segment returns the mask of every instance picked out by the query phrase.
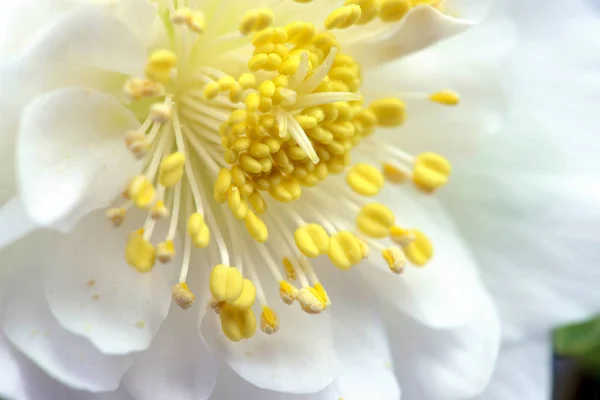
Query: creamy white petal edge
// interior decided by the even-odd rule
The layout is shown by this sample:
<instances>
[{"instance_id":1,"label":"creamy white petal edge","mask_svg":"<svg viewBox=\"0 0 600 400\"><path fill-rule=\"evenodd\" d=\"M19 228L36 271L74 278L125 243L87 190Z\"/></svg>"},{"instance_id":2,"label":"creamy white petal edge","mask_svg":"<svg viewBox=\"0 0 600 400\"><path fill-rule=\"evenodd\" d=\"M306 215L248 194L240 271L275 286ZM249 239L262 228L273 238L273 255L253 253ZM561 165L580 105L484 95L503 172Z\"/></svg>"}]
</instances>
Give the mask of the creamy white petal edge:
<instances>
[{"instance_id":1,"label":"creamy white petal edge","mask_svg":"<svg viewBox=\"0 0 600 400\"><path fill-rule=\"evenodd\" d=\"M129 219L119 230L106 221L103 211L96 211L85 218L67 235L55 235L44 247L45 258L41 262L46 297L51 311L64 328L76 334L86 337L103 352L109 354L123 354L148 348L168 312L171 302L171 287L177 280L177 270L168 266L157 267L150 273L142 274L127 264L124 257L127 235L142 224L143 217ZM166 227L159 227L154 234L161 238L165 235ZM177 265L181 259L180 255L173 260L173 265Z\"/></svg>"},{"instance_id":2,"label":"creamy white petal edge","mask_svg":"<svg viewBox=\"0 0 600 400\"><path fill-rule=\"evenodd\" d=\"M473 163L455 171L453 184L440 194L444 204L451 213L482 267L483 278L496 299L504 326L504 336L508 339L521 339L546 332L554 326L587 317L599 310L600 294L597 289L600 279L597 227L600 223L600 172L597 154L600 150L597 132L597 94L600 90L600 46L592 38L600 36L600 16L591 9L589 3L574 0L566 9L559 4L539 2L518 3L514 11L515 19L519 22L523 37L517 56L506 67L506 84L515 100L511 108L509 124L502 134L492 140Z\"/></svg>"},{"instance_id":3,"label":"creamy white petal edge","mask_svg":"<svg viewBox=\"0 0 600 400\"><path fill-rule=\"evenodd\" d=\"M552 366L552 344L547 335L538 338L506 344L502 348L493 374L490 383L483 393L471 400L547 400L551 398Z\"/></svg>"}]
</instances>

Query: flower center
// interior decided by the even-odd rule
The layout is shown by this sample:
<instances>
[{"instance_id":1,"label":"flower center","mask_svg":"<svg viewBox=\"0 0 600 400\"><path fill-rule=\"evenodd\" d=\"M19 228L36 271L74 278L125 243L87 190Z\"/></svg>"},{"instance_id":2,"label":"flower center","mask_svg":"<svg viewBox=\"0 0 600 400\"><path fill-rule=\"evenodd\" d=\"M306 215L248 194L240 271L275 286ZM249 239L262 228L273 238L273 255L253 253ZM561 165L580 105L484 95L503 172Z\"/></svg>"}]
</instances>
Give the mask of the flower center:
<instances>
[{"instance_id":1,"label":"flower center","mask_svg":"<svg viewBox=\"0 0 600 400\"><path fill-rule=\"evenodd\" d=\"M420 190L430 193L446 183L451 167L442 156L427 152L415 157L372 138L376 127L398 127L406 118L405 104L399 98L383 98L366 105L360 91L362 83L361 68L357 60L345 52L334 32L380 20L389 23L400 21L411 7L424 3L440 7L440 1L374 0L349 0L326 18L323 29L308 21L295 21L282 26L272 26L277 10L265 8L248 11L241 16L237 33L210 35L204 13L169 4L163 18L172 46L149 54L145 78L130 78L123 88L132 100L131 109L144 111L144 121L138 130L126 133L125 142L133 154L144 162L140 174L132 178L123 194L127 201L123 206L108 210L107 215L118 227L131 205L149 212L142 228L130 234L126 248L126 261L141 272L151 271L157 260L166 264L174 259L176 234L185 227L180 282L173 287L173 298L183 309L191 306L195 297L186 283L192 248L206 249L213 236L220 257L210 276L209 288L213 298L212 307L219 312L225 336L235 341L253 336L257 324L252 308L257 297L262 308L260 327L268 335L279 329L278 317L268 305L259 277L271 275L279 286L280 296L287 305L297 301L306 313L320 313L331 303L309 260L325 254L335 266L345 271L369 256L371 247L379 251L393 273L401 273L409 260L420 267L432 257L433 247L425 235L418 230L399 227L391 210L382 204L366 202L364 198L377 195L387 181L396 185L411 179ZM440 104L457 105L459 96L448 90L422 96ZM358 147L373 163L351 164L351 153ZM152 236L158 223L168 226L167 235L156 244ZM249 237L238 229L242 220ZM345 182L333 176L346 172ZM283 274L276 259L282 260ZM382 243L391 239L391 247ZM299 287L289 282L299 280Z\"/></svg>"}]
</instances>

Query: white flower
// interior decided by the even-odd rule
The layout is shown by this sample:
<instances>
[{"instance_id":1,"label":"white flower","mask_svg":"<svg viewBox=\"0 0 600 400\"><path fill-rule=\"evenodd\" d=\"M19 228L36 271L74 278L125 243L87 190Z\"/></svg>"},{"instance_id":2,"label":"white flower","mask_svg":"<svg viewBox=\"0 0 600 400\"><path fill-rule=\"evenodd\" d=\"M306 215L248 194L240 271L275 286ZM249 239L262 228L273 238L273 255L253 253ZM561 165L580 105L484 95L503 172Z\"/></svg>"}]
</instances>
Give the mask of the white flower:
<instances>
[{"instance_id":1,"label":"white flower","mask_svg":"<svg viewBox=\"0 0 600 400\"><path fill-rule=\"evenodd\" d=\"M240 1L175 3L138 0L98 1L30 1L4 13L0 74L3 171L0 243L11 246L3 252L5 280L1 360L9 379L1 380L0 392L15 398L43 398L32 382L58 397L96 398L87 392L112 392L108 397L131 396L137 399L208 398L215 384L218 358L255 386L280 392L309 393L328 390L328 396L398 398L401 385L413 381L435 393L460 398L477 394L487 383L498 348L499 332L496 312L475 271L475 263L436 199L426 195L446 183L450 166L436 150L457 161L476 146L477 136L495 131L499 125L497 90L484 69L468 70L465 62L475 49L458 45L411 54L473 24L450 16L451 11L467 18L483 1L452 11L452 2L387 0L372 10L370 0L344 6L328 1L299 4L290 1L248 5ZM409 179L415 183L398 191L394 183ZM319 254L332 260L310 264L309 259ZM383 64L406 55L398 67ZM391 345L404 356L394 363ZM282 305L279 297L300 304ZM458 95L447 88L464 93L458 108ZM344 171L345 179L329 176ZM124 187L126 199L117 200Z\"/></svg>"}]
</instances>

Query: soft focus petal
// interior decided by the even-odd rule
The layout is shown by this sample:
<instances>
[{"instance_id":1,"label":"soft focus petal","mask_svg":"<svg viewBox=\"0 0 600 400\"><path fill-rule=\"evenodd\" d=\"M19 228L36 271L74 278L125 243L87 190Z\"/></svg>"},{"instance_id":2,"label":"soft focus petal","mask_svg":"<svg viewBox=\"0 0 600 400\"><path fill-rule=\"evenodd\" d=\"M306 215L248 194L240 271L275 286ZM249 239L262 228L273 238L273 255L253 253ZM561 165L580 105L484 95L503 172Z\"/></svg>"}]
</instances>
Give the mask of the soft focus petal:
<instances>
[{"instance_id":1,"label":"soft focus petal","mask_svg":"<svg viewBox=\"0 0 600 400\"><path fill-rule=\"evenodd\" d=\"M489 385L482 394L472 400L546 400L551 398L551 391L552 345L546 336L542 338L504 345L501 349L497 363Z\"/></svg>"},{"instance_id":2,"label":"soft focus petal","mask_svg":"<svg viewBox=\"0 0 600 400\"><path fill-rule=\"evenodd\" d=\"M10 261L18 265L10 281L6 295L4 314L2 325L4 333L10 342L48 374L59 381L76 389L94 392L115 390L119 385L121 377L133 363L132 356L106 356L85 339L64 330L54 318L47 306L39 271L34 267L19 264L19 258ZM27 251L37 251L34 247Z\"/></svg>"},{"instance_id":3,"label":"soft focus petal","mask_svg":"<svg viewBox=\"0 0 600 400\"><path fill-rule=\"evenodd\" d=\"M478 277L474 260L453 224L448 218L438 201L433 197L421 194L415 190L390 188L384 191L382 203L391 205L396 217L397 224L404 227L418 229L427 235L433 244L435 250L432 260L423 268L408 266L402 275L398 276L388 270L380 255L375 252L370 256L380 267L366 263L356 267L373 290L396 307L427 326L438 328L447 328L460 326L470 320L479 309L479 303L487 300L487 295Z\"/></svg>"},{"instance_id":4,"label":"soft focus petal","mask_svg":"<svg viewBox=\"0 0 600 400\"><path fill-rule=\"evenodd\" d=\"M430 46L439 41L464 31L471 27L474 23L449 16L430 6L418 6L411 9L401 22L394 24L391 28L385 29L374 37L370 39L356 40L346 51L359 60L362 67L370 67L398 59L406 55Z\"/></svg>"},{"instance_id":5,"label":"soft focus petal","mask_svg":"<svg viewBox=\"0 0 600 400\"><path fill-rule=\"evenodd\" d=\"M501 72L500 67L513 48L515 37L513 26L504 15L495 15L484 23L465 33L397 61L365 72L364 94L367 100L384 97L399 97L406 102L407 121L399 128L379 130L376 134L379 139L387 143L392 143L413 154L429 151L438 152L452 161L458 161L475 152L482 138L497 131L502 125L506 111L505 97L499 82ZM431 94L449 88L460 95L460 104L456 106L446 106L431 102L426 96L411 96L411 93Z\"/></svg>"},{"instance_id":6,"label":"soft focus petal","mask_svg":"<svg viewBox=\"0 0 600 400\"><path fill-rule=\"evenodd\" d=\"M337 371L331 331L331 318L329 314L309 315L300 310L297 304L288 306L279 301L270 304L280 318L280 330L272 335L263 334L258 327L253 338L236 343L232 342L223 335L218 317L212 313L205 318L202 327L202 332L208 343L229 365L237 373L244 379L261 388L289 393L312 393L320 391L332 381ZM270 291L266 290L267 297L278 300L278 292L274 288ZM256 315L258 323L260 316L260 310Z\"/></svg>"},{"instance_id":7,"label":"soft focus petal","mask_svg":"<svg viewBox=\"0 0 600 400\"><path fill-rule=\"evenodd\" d=\"M331 313L335 352L339 365L339 372L331 386L331 390L337 389L338 396L346 400L361 400L371 397L383 400L396 400L400 398L400 390L393 368L393 360L381 315L377 296L365 284L359 271L341 271L329 265L323 265L319 275L332 302L331 306L326 312Z\"/></svg>"},{"instance_id":8,"label":"soft focus petal","mask_svg":"<svg viewBox=\"0 0 600 400\"><path fill-rule=\"evenodd\" d=\"M158 265L149 273L139 273L125 262L125 247L129 233L142 225L143 218L127 219L123 226L116 229L105 218L101 210L83 219L70 234L63 236L55 236L47 247L43 264L46 296L53 314L64 327L74 333L85 336L104 353L121 354L147 349L166 316L171 302L171 286L175 283L177 271L172 267L179 264L180 257L175 258L169 266ZM163 238L167 231L161 227L154 232L156 238Z\"/></svg>"},{"instance_id":9,"label":"soft focus petal","mask_svg":"<svg viewBox=\"0 0 600 400\"><path fill-rule=\"evenodd\" d=\"M434 330L415 321L400 315L392 309L388 308L384 312L388 326L388 334L395 362L394 364L404 398L408 399L431 400L443 399L448 400L467 398L479 394L486 386L492 374L500 343L500 331L499 320L490 298L482 298L477 305L477 312L462 325L447 329Z\"/></svg>"},{"instance_id":10,"label":"soft focus petal","mask_svg":"<svg viewBox=\"0 0 600 400\"><path fill-rule=\"evenodd\" d=\"M23 206L23 204L18 197L13 197L0 207L0 248L10 245L13 242L28 234L36 228L36 226L30 218Z\"/></svg>"},{"instance_id":11,"label":"soft focus petal","mask_svg":"<svg viewBox=\"0 0 600 400\"><path fill-rule=\"evenodd\" d=\"M131 113L122 106L113 96L86 89L68 88L40 95L28 105L24 112L17 145L18 168L22 199L28 212L33 220L42 225L50 225L60 221L63 228L68 229L82 216L97 208L106 207L124 187L126 181L135 174L138 165L123 143L124 132L140 125Z\"/></svg>"},{"instance_id":12,"label":"soft focus petal","mask_svg":"<svg viewBox=\"0 0 600 400\"><path fill-rule=\"evenodd\" d=\"M198 337L196 329L197 324L193 309L184 311L174 305L169 315L149 349L138 357L134 365L124 377L123 384L136 400L201 400L208 399L216 383L217 377L218 365L211 351L202 338ZM203 307L205 302L196 306Z\"/></svg>"}]
</instances>

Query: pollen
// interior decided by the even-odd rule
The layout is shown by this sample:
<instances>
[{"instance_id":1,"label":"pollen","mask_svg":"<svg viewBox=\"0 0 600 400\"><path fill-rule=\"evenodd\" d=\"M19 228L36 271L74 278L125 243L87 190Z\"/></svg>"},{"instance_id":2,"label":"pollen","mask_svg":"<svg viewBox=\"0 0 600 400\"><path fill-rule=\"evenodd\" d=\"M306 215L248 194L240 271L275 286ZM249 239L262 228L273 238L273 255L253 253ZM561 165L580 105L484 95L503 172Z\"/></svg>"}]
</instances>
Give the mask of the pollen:
<instances>
[{"instance_id":1,"label":"pollen","mask_svg":"<svg viewBox=\"0 0 600 400\"><path fill-rule=\"evenodd\" d=\"M265 281L279 285L279 297L286 305L297 303L309 315L324 312L332 302L319 278L323 266L313 267L314 259L320 257L341 274L370 258L398 274L411 266L423 266L433 257L433 245L419 229L401 227L390 207L380 196L386 186L411 182L421 191L432 194L448 182L451 168L448 160L434 153L410 154L379 136L380 127L400 130L410 116L412 103L421 101L431 107L460 105L460 95L446 88L436 92L408 93L365 101L361 58L347 47L347 37L367 37L385 23L399 27L412 6L442 8L439 0L344 0L328 15L309 21L281 14L281 7L256 8L238 13L234 6L225 20L213 21L214 12L200 3L193 9L175 1L159 18L170 38L163 48L150 50L142 76L125 77L122 97L140 123L123 134L123 144L141 166L123 190L123 203L107 210L106 217L115 226L144 214L143 225L129 235L125 248L125 261L141 272L151 272L158 258L162 268L179 268L179 279L172 289L173 301L184 309L194 306L194 295L188 287L188 270L205 267L209 258L213 267L207 284L211 294L210 306L218 315L224 335L233 342L251 338L256 332L256 312L260 312L260 331L270 335L280 330L280 322L263 289ZM311 15L309 8L296 15ZM312 3L308 0L294 0L298 3Z\"/></svg>"}]
</instances>

